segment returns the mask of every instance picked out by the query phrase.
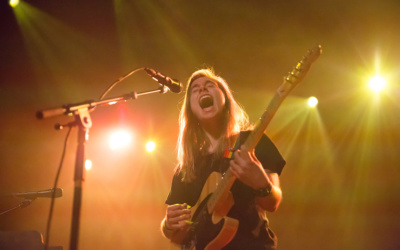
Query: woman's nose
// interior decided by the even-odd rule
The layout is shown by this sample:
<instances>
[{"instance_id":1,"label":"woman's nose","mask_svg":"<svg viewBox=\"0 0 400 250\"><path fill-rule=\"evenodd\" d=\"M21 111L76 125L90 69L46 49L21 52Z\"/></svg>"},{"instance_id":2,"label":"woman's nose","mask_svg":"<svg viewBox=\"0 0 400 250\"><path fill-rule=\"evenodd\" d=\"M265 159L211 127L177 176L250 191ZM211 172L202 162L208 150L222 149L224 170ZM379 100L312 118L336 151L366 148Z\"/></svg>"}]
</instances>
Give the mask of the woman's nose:
<instances>
[{"instance_id":1,"label":"woman's nose","mask_svg":"<svg viewBox=\"0 0 400 250\"><path fill-rule=\"evenodd\" d=\"M206 86L207 85L202 85L200 88L200 92L204 91L208 91L208 90Z\"/></svg>"}]
</instances>

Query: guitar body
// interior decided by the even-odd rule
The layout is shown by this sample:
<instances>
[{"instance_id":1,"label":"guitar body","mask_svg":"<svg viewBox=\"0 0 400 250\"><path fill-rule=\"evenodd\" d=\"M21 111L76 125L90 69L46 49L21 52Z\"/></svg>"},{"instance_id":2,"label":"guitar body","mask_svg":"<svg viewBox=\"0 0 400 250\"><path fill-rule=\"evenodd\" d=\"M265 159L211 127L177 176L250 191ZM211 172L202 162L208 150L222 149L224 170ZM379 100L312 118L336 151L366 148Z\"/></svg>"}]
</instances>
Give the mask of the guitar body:
<instances>
[{"instance_id":1,"label":"guitar body","mask_svg":"<svg viewBox=\"0 0 400 250\"><path fill-rule=\"evenodd\" d=\"M180 249L198 249L213 250L220 249L228 244L236 234L239 224L238 220L226 216L233 204L233 198L231 193L229 192L224 200L219 203L218 207L211 213L208 211L207 204L222 177L220 173L213 172L208 178L204 185L198 201L195 206L191 209L192 215L192 220L193 224L185 230L179 232L170 240L174 243L180 245Z\"/></svg>"}]
</instances>

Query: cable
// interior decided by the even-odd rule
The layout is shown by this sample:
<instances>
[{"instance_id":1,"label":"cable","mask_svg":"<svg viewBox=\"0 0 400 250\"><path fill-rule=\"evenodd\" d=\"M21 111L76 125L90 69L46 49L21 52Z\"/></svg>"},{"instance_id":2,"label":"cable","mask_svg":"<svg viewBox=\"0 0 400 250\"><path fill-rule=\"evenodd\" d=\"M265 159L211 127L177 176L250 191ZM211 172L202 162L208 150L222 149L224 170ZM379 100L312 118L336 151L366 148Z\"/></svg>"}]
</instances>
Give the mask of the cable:
<instances>
[{"instance_id":1,"label":"cable","mask_svg":"<svg viewBox=\"0 0 400 250\"><path fill-rule=\"evenodd\" d=\"M64 161L66 149L71 130L72 130L72 126L70 126L65 139L62 155L60 161L54 184L53 189L56 189L57 187L58 181L62 167ZM50 228L52 217L55 199L54 194L55 196L55 192L53 192L53 195L51 199L51 203L50 208L47 225L46 230L45 250L47 250L50 236Z\"/></svg>"},{"instance_id":2,"label":"cable","mask_svg":"<svg viewBox=\"0 0 400 250\"><path fill-rule=\"evenodd\" d=\"M72 126L69 126L69 129L67 133L61 158L58 170L56 176L53 188L56 189L58 181L64 160L67 145L71 130L72 130ZM114 82L103 92L99 99L101 100L119 83L128 77L140 70L144 70L144 67L140 67L142 68L138 68L131 71ZM47 250L50 236L50 229L53 211L55 199L54 194L56 193L53 193L53 198L52 196L51 202L48 220L47 223L46 231L45 250Z\"/></svg>"},{"instance_id":3,"label":"cable","mask_svg":"<svg viewBox=\"0 0 400 250\"><path fill-rule=\"evenodd\" d=\"M110 91L120 82L122 81L133 74L140 70L142 70L146 67L140 67L142 68L138 68L133 70L124 76L123 76L110 85L103 93L100 97L99 99L102 100L106 95Z\"/></svg>"}]
</instances>

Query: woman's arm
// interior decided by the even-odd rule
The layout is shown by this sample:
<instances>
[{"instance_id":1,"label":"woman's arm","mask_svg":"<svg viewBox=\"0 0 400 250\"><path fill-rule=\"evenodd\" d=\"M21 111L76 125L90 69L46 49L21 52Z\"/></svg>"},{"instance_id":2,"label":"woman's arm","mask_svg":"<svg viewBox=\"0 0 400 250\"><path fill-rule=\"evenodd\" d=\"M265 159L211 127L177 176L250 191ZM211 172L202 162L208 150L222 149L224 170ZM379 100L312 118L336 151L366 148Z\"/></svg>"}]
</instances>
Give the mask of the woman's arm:
<instances>
[{"instance_id":1,"label":"woman's arm","mask_svg":"<svg viewBox=\"0 0 400 250\"><path fill-rule=\"evenodd\" d=\"M259 190L267 190L266 195L257 197L256 200L257 204L262 208L270 212L276 211L279 205L282 198L282 192L280 186L279 177L277 173L270 173L265 170L254 154L254 150L250 152L246 151L242 145L241 150L235 151L234 155L233 160L230 161L230 167L235 176L242 182L250 187L256 191Z\"/></svg>"}]
</instances>

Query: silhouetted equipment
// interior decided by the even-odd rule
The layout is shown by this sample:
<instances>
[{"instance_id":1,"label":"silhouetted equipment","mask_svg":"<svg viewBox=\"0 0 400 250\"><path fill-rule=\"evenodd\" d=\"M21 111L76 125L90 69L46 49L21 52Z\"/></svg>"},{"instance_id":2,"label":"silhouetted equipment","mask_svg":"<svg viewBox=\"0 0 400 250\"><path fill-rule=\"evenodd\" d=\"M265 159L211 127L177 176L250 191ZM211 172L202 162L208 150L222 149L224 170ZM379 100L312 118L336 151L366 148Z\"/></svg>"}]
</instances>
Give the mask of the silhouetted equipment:
<instances>
[{"instance_id":1,"label":"silhouetted equipment","mask_svg":"<svg viewBox=\"0 0 400 250\"><path fill-rule=\"evenodd\" d=\"M5 250L44 250L45 248L43 241L43 236L39 232L35 231L0 231L0 249ZM63 246L55 246L53 247L48 247L47 250L63 250Z\"/></svg>"}]
</instances>

